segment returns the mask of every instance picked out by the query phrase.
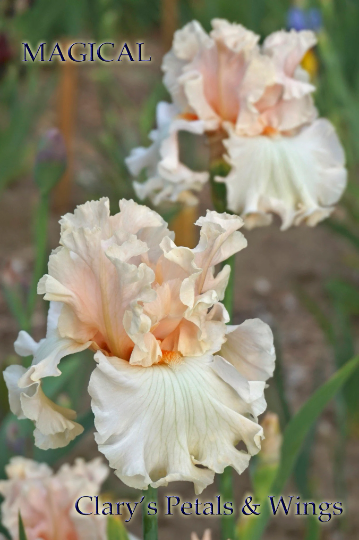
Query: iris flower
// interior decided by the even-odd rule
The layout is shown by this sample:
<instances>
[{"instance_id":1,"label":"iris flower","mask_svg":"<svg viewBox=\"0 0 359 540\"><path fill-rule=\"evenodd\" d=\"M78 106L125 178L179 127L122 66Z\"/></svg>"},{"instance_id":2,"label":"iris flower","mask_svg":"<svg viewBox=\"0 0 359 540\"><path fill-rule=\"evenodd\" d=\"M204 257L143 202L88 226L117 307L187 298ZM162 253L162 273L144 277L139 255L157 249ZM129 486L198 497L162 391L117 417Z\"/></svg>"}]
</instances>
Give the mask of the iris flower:
<instances>
[{"instance_id":1,"label":"iris flower","mask_svg":"<svg viewBox=\"0 0 359 540\"><path fill-rule=\"evenodd\" d=\"M9 391L11 410L20 418L29 418L35 423L35 444L43 449L64 446L82 432L74 411L58 406L47 398L42 389L42 378L62 376L58 364L64 356L86 349L93 351L96 364L89 383L98 446L120 479L129 486L140 489L159 486L175 480L186 480L194 483L196 493L200 493L227 466L233 466L239 474L247 467L251 456L259 451L263 434L257 418L266 408L264 393L267 379L273 374L275 357L272 332L266 324L257 319L248 320L238 326L227 326L229 316L222 303L229 276L229 266L224 266L216 275L215 267L246 246L246 240L238 230L244 222L237 216L208 211L196 224L201 228L199 244L193 249L176 246L165 221L155 212L132 201L120 200L120 212L110 217L108 199L85 203L62 218L60 246L51 253L47 274L39 281L38 290L50 304L46 337L37 344L26 332L20 332L14 348L19 355L34 355L30 368L13 365L7 368L4 374ZM235 447L241 440L247 451Z\"/></svg>"},{"instance_id":2,"label":"iris flower","mask_svg":"<svg viewBox=\"0 0 359 540\"><path fill-rule=\"evenodd\" d=\"M172 48L163 60L164 82L173 100L171 107L173 117L167 121L166 134L176 130L175 125L184 130L208 135L209 141L220 138L223 142L222 155L230 169L227 176L217 177L216 181L225 183L227 194L227 208L243 217L248 228L270 223L273 213L280 216L283 230L303 222L313 226L330 214L345 188L346 182L345 155L333 127L327 119L319 118L311 95L315 89L301 63L304 56L316 43L315 34L309 30L278 31L270 35L259 45L259 36L240 25L214 18L211 31L208 35L196 20L175 33ZM135 187L140 197L150 197L156 204L164 199L184 200L191 189L197 191L203 185L205 171L201 173L190 171L167 178L160 166L174 155L179 156L178 142L173 136L171 145L159 129L154 144L148 149L134 149L127 160L131 172L136 176L143 168L147 168L147 180L143 183L136 182ZM155 152L155 145L162 148L160 159Z\"/></svg>"},{"instance_id":3,"label":"iris flower","mask_svg":"<svg viewBox=\"0 0 359 540\"><path fill-rule=\"evenodd\" d=\"M7 528L13 540L18 539L18 515L20 511L28 540L51 539L56 538L70 540L106 540L106 521L104 517L90 515L85 517L76 512L74 505L76 499L86 493L98 496L101 485L108 475L109 470L98 458L86 463L79 458L72 467L65 463L56 474L46 463L39 463L19 456L12 458L6 469L8 479L0 481L0 493L4 498L1 507L3 525Z\"/></svg>"}]
</instances>

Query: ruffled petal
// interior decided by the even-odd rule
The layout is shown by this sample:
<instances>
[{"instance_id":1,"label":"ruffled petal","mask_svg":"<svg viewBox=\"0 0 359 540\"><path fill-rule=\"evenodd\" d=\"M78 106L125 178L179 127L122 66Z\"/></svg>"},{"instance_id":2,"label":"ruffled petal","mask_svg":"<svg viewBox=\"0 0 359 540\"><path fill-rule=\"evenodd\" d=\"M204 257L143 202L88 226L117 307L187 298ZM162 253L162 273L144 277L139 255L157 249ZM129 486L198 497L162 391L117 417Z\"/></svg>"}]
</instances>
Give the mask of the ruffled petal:
<instances>
[{"instance_id":1,"label":"ruffled petal","mask_svg":"<svg viewBox=\"0 0 359 540\"><path fill-rule=\"evenodd\" d=\"M158 129L151 132L150 137L154 143L148 148L135 148L125 161L130 171L134 176L138 176L142 169L146 170L147 179L145 183L134 182L136 193L142 199L150 197L156 205L165 200L178 201L189 196L190 190L199 191L208 179L208 172L195 172L180 162L178 134L181 130L201 135L204 131L204 123L198 120L189 121L180 116L176 107L162 101L157 107L157 119Z\"/></svg>"},{"instance_id":2,"label":"ruffled petal","mask_svg":"<svg viewBox=\"0 0 359 540\"><path fill-rule=\"evenodd\" d=\"M277 82L283 85L284 89L283 100L294 99L298 99L309 93L314 91L315 87L303 79L302 74L297 75L296 71L306 52L313 47L317 42L314 32L307 30L297 31L293 29L288 32L282 31L275 32L266 38L263 45L263 51L273 59L277 69Z\"/></svg>"},{"instance_id":3,"label":"ruffled petal","mask_svg":"<svg viewBox=\"0 0 359 540\"><path fill-rule=\"evenodd\" d=\"M92 374L89 387L97 432L96 437L100 451L104 453L120 479L128 485L140 489L145 489L150 485L157 487L175 480L186 480L194 482L196 493L201 493L206 486L213 482L215 472L223 472L225 467L231 465L240 473L247 467L251 454L259 452L262 430L255 420L248 418L250 407L240 396L236 390L214 372L212 357L185 358L175 367L163 364L144 369L132 366L120 359L106 357L99 352L95 355L99 365ZM242 440L246 445L249 453L236 450L235 445ZM122 411L120 415L109 415L110 410Z\"/></svg>"},{"instance_id":4,"label":"ruffled petal","mask_svg":"<svg viewBox=\"0 0 359 540\"><path fill-rule=\"evenodd\" d=\"M261 381L249 381L239 373L233 365L221 357L219 356L215 356L212 368L218 376L233 388L248 406L247 414L248 413L255 419L266 410L266 402L264 396L265 382Z\"/></svg>"},{"instance_id":5,"label":"ruffled petal","mask_svg":"<svg viewBox=\"0 0 359 540\"><path fill-rule=\"evenodd\" d=\"M21 419L28 418L34 422L36 428L34 433L36 446L43 449L55 448L65 446L78 435L83 432L83 427L75 422L76 414L74 411L58 406L46 397L42 390L39 382L30 383L28 386L24 386L21 382L27 375L26 369L20 366L9 366L4 372L4 378L8 388L9 394L9 399L11 411Z\"/></svg>"},{"instance_id":6,"label":"ruffled petal","mask_svg":"<svg viewBox=\"0 0 359 540\"><path fill-rule=\"evenodd\" d=\"M239 110L239 88L251 55L258 50L257 44L259 37L239 24L232 24L222 19L214 19L212 23L213 29L208 37L198 22L194 21L175 33L172 50L165 57L163 62L164 82L179 110L185 113L195 114L198 118L204 122L206 130L213 130L218 129L223 121L230 121L235 123Z\"/></svg>"},{"instance_id":7,"label":"ruffled petal","mask_svg":"<svg viewBox=\"0 0 359 540\"><path fill-rule=\"evenodd\" d=\"M227 202L229 209L242 215L248 228L268 223L269 212L277 213L282 219L282 229L305 222L312 227L330 214L345 188L347 173L345 167L343 150L333 127L327 120L319 119L309 126L302 129L299 134L291 137L270 137L262 136L249 138L236 136L233 132L225 142L228 152L228 161L233 168L226 178L217 178L217 181L225 182L227 189Z\"/></svg>"},{"instance_id":8,"label":"ruffled petal","mask_svg":"<svg viewBox=\"0 0 359 540\"><path fill-rule=\"evenodd\" d=\"M45 463L39 463L21 456L16 456L11 458L10 462L6 465L5 470L7 477L11 480L38 479L44 479L49 477L52 473L52 469ZM4 482L3 487L7 484Z\"/></svg>"},{"instance_id":9,"label":"ruffled petal","mask_svg":"<svg viewBox=\"0 0 359 540\"><path fill-rule=\"evenodd\" d=\"M270 327L259 319L249 319L240 325L227 327L227 338L220 351L220 355L234 366L239 373L249 381L265 381L273 375L275 364L275 352L273 340L273 335Z\"/></svg>"},{"instance_id":10,"label":"ruffled petal","mask_svg":"<svg viewBox=\"0 0 359 540\"><path fill-rule=\"evenodd\" d=\"M220 214L214 211L207 210L206 216L198 218L196 225L201 226L200 239L199 244L193 251L195 254L195 263L206 272L211 267L220 263L247 246L247 241L243 235L237 230L243 226L243 220L237 216L225 213Z\"/></svg>"},{"instance_id":11,"label":"ruffled petal","mask_svg":"<svg viewBox=\"0 0 359 540\"><path fill-rule=\"evenodd\" d=\"M171 51L164 56L162 64L162 69L164 73L164 77L163 81L169 92L174 102L179 110L186 110L188 106L187 98L183 88L178 80L183 72L183 68L195 58L201 48L211 48L213 45L213 41L204 30L198 21L192 21L180 29L175 32Z\"/></svg>"},{"instance_id":12,"label":"ruffled petal","mask_svg":"<svg viewBox=\"0 0 359 540\"><path fill-rule=\"evenodd\" d=\"M109 469L98 458L86 463L78 457L73 467L65 463L56 474L44 463L39 464L31 460L20 457L14 457L6 467L8 479L0 482L0 492L4 498L1 509L2 513L3 523L11 534L12 539L18 538L18 514L20 510L28 540L34 540L57 537L63 539L90 540L106 540L106 526L107 522L105 516L81 516L76 512L74 504L79 497L85 494L92 496L98 495L102 483L108 475ZM85 498L82 502L82 508L86 511ZM90 511L93 511L89 503Z\"/></svg>"}]
</instances>

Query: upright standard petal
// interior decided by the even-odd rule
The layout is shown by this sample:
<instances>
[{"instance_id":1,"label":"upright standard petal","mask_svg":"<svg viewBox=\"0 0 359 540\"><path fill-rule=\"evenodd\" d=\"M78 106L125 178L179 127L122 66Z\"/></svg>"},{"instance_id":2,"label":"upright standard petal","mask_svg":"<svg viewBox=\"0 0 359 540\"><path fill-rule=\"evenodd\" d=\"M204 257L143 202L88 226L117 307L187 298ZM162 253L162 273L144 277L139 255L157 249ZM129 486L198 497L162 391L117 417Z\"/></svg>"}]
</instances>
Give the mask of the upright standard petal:
<instances>
[{"instance_id":1,"label":"upright standard petal","mask_svg":"<svg viewBox=\"0 0 359 540\"><path fill-rule=\"evenodd\" d=\"M303 71L300 67L300 63L307 51L315 46L317 42L314 32L307 30L298 31L293 29L288 32L282 31L275 32L266 38L263 45L263 52L272 58L276 67L277 77L277 82L284 87L283 99L286 100L295 98L296 99L303 97L303 95L313 92L315 88L303 75Z\"/></svg>"}]
</instances>

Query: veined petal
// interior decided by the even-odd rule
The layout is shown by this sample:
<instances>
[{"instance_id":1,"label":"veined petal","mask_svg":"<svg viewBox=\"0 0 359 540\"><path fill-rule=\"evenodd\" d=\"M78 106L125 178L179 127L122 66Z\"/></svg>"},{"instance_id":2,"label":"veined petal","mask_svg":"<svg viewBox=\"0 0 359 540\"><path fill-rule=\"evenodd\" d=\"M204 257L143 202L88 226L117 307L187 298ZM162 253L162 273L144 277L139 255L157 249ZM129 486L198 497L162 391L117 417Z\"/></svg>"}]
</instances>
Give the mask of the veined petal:
<instances>
[{"instance_id":1,"label":"veined petal","mask_svg":"<svg viewBox=\"0 0 359 540\"><path fill-rule=\"evenodd\" d=\"M234 389L245 403L248 404L248 411L255 419L266 410L266 402L264 397L265 381L249 381L239 373L233 365L221 357L215 355L212 367L216 374Z\"/></svg>"},{"instance_id":2,"label":"veined petal","mask_svg":"<svg viewBox=\"0 0 359 540\"><path fill-rule=\"evenodd\" d=\"M247 466L251 455L259 451L262 432L256 417L266 408L263 392L265 382L259 378L251 380L241 371L244 360L254 364L253 373L257 368L257 354L252 352L258 342L262 355L266 339L254 332L237 337L241 330L228 329L229 315L219 299L223 298L229 275L228 265L215 276L215 266L247 245L239 230L243 222L236 216L210 212L196 223L202 227L200 241L196 249L176 246L166 224L158 214L131 201L120 201L120 213L110 217L106 199L77 209L73 216L67 214L62 222L62 245L51 254L48 274L39 282L39 292L51 301L46 338L37 343L22 331L16 343L17 353L34 356L31 367L10 366L4 374L9 390L11 410L21 418L30 418L35 424L35 444L44 449L64 446L84 429L75 422L75 412L52 403L44 394L41 387L41 378L61 375L58 365L64 355L90 348L95 351L98 364L91 378L90 388L96 420L97 441L120 478L129 485L138 488L161 485L176 479L193 481L198 493L213 481L214 474L230 464L240 473ZM243 339L236 355L230 336ZM237 451L235 445L243 440L249 452ZM212 355L219 352L224 356L213 359Z\"/></svg>"},{"instance_id":3,"label":"veined petal","mask_svg":"<svg viewBox=\"0 0 359 540\"><path fill-rule=\"evenodd\" d=\"M240 473L247 467L250 455L259 451L263 429L254 421L245 416L248 411L248 405L230 385L214 372L211 357L185 358L175 367L161 364L145 369L133 366L119 359L106 357L99 352L95 354L99 365L92 374L89 387L97 432L96 437L100 450L105 454L118 477L127 484L138 489L145 489L150 485L157 487L174 480L188 480L193 482L197 494L213 481L214 473L223 471L226 466L231 465ZM237 451L235 446L242 439L250 452ZM110 415L109 410L121 410L121 415ZM197 468L198 463L205 468Z\"/></svg>"},{"instance_id":4,"label":"veined petal","mask_svg":"<svg viewBox=\"0 0 359 540\"><path fill-rule=\"evenodd\" d=\"M229 139L225 141L228 152L228 161L233 166L227 178L216 178L227 185L228 208L244 216L246 227L267 224L270 212L278 214L282 220L282 230L305 221L308 225L313 226L330 214L333 209L333 204L338 201L346 185L346 170L344 164L344 154L340 143L332 125L327 120L321 119L300 131L298 135L271 137L239 137L232 133Z\"/></svg>"}]
</instances>

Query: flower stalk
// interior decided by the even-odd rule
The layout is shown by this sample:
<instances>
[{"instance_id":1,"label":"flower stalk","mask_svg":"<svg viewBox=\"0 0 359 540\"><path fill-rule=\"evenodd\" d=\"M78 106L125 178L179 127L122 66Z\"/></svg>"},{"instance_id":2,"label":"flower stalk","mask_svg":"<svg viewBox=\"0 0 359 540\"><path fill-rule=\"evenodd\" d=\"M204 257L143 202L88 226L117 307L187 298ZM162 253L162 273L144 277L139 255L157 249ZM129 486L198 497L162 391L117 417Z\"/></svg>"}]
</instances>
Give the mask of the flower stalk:
<instances>
[{"instance_id":1,"label":"flower stalk","mask_svg":"<svg viewBox=\"0 0 359 540\"><path fill-rule=\"evenodd\" d=\"M227 209L226 185L215 181L216 176L223 176L229 173L229 167L223 157L225 152L223 141L225 137L225 132L218 130L209 134L208 139L210 158L210 177L212 201L217 212L225 212ZM228 312L230 319L232 319L234 300L235 262L235 255L231 255L222 265L230 265L231 269L223 303ZM227 467L219 477L219 487L221 498L225 502L234 500L233 476L231 467ZM234 514L221 517L221 540L235 539L235 518Z\"/></svg>"},{"instance_id":2,"label":"flower stalk","mask_svg":"<svg viewBox=\"0 0 359 540\"><path fill-rule=\"evenodd\" d=\"M37 285L46 268L49 212L51 192L58 183L63 175L66 168L67 161L65 144L61 133L55 128L47 131L40 141L34 169L34 181L38 188L40 196L38 206L36 210L34 226L35 250L35 262L31 285L27 301L28 326L31 327L31 320L35 307L37 299Z\"/></svg>"},{"instance_id":3,"label":"flower stalk","mask_svg":"<svg viewBox=\"0 0 359 540\"><path fill-rule=\"evenodd\" d=\"M158 498L157 493L157 489L149 486L147 490L142 492L145 498L142 504L143 528L143 536L144 540L158 540L158 521L157 514L153 515L148 515L148 503L153 502L157 503Z\"/></svg>"},{"instance_id":4,"label":"flower stalk","mask_svg":"<svg viewBox=\"0 0 359 540\"><path fill-rule=\"evenodd\" d=\"M47 255L47 242L48 236L47 231L48 227L49 211L50 199L49 194L40 194L40 199L36 210L34 224L34 237L36 242L35 249L35 261L31 284L27 302L28 322L29 327L24 330L30 330L31 324L31 318L34 311L37 298L37 285L39 280L43 274L46 267Z\"/></svg>"}]
</instances>

